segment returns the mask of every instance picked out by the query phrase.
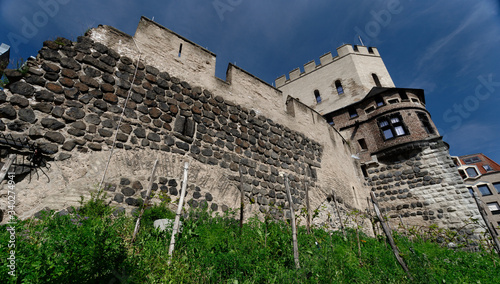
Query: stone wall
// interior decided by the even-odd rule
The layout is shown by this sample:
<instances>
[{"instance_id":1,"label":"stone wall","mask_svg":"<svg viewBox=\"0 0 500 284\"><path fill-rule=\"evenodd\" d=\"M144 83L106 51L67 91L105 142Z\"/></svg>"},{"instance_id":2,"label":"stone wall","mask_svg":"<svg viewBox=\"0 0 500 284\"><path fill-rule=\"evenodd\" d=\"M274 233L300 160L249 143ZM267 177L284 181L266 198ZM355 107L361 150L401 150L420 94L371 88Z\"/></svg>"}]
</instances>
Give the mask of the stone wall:
<instances>
[{"instance_id":1,"label":"stone wall","mask_svg":"<svg viewBox=\"0 0 500 284\"><path fill-rule=\"evenodd\" d=\"M400 215L407 226L421 226L425 224L436 224L442 227L454 229L463 229L466 233L471 234L480 228L476 224L472 224L471 218L480 219L480 215L473 199L462 181L459 177L455 166L448 152L448 146L439 138L424 140L398 148L379 157L379 163L367 168L368 177L367 183L378 198L382 213L389 217L395 227L400 225Z\"/></svg>"},{"instance_id":2,"label":"stone wall","mask_svg":"<svg viewBox=\"0 0 500 284\"><path fill-rule=\"evenodd\" d=\"M122 211L136 208L145 196L153 161L158 157L160 161L157 178L152 182L156 197L175 199L179 196L183 161L190 161L187 202L192 207L208 207L217 212L239 207L240 170L243 178L247 216L256 212L270 212L276 218L283 218L279 207L287 208L282 173L290 174L294 210L305 205L305 184L311 188L311 203L313 207L322 203L333 190L353 207L362 207L360 201L366 198L367 192L362 185L348 146L342 142L342 137L317 114L295 100L289 102L288 113L283 108L273 109L281 101L266 105L274 96L281 98L280 92L239 68L231 65L227 83L215 78L210 88L192 85L187 75L182 79L148 64L145 60L138 61L88 37L79 37L77 43L62 39L46 41L36 60L29 63L31 67L26 77L11 78L13 82L0 95L0 128L4 133L37 145L44 161L43 165L32 169L21 164L30 165L26 159L19 157L17 163L18 217L27 218L43 208L60 209L77 205L81 195L88 197L90 190L96 188L110 159L104 186L110 202ZM9 153L28 154L3 144L1 153L2 161ZM249 100L248 92L260 92ZM115 150L111 159L109 153L114 144ZM194 82L197 74L191 74Z\"/></svg>"}]
</instances>

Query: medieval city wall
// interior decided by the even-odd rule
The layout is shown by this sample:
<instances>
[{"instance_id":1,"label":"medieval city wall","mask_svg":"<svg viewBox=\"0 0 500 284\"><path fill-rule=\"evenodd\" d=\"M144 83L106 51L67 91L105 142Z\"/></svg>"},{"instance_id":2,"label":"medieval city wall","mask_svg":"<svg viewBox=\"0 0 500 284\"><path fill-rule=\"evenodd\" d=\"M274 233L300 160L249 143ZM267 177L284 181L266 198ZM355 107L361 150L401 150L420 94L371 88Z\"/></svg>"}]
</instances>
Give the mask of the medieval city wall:
<instances>
[{"instance_id":1,"label":"medieval city wall","mask_svg":"<svg viewBox=\"0 0 500 284\"><path fill-rule=\"evenodd\" d=\"M148 186L152 183L155 200L176 200L179 196L184 161L189 161L187 204L193 208L205 207L217 212L239 207L241 182L245 193L245 216L266 213L277 219L285 218L283 209L290 206L286 198L283 174L289 175L293 207L296 211L305 206L305 191L309 191L311 209L331 208L333 190L341 203L343 213L355 208L365 211L370 190L375 192L385 213L391 217L402 215L408 224L424 225L437 224L456 229L465 224L470 216L476 215L463 184L458 182L444 144L440 141L425 142L414 155L412 149L407 149L407 157L396 162L390 155L367 168L368 178L363 177L350 137L344 138L318 113L296 99L287 96L283 104L283 92L236 66L229 64L225 81L215 76L215 54L143 17L133 37L111 27L100 26L74 42L63 39L45 42L36 60L30 61L28 74L13 79L4 92L0 92L0 129L4 138L11 134L16 141L37 146L39 150L35 165L29 150L4 143L0 146L0 156L2 163L10 153L18 153L16 164L17 215L24 219L47 207L56 210L78 205L81 196L88 197L104 177L104 187L108 200L121 211L130 211L139 206L145 197ZM320 224L336 228L340 223L324 212L318 216ZM155 180L150 180L153 163L157 158L159 162ZM364 226L369 234L371 226Z\"/></svg>"}]
</instances>

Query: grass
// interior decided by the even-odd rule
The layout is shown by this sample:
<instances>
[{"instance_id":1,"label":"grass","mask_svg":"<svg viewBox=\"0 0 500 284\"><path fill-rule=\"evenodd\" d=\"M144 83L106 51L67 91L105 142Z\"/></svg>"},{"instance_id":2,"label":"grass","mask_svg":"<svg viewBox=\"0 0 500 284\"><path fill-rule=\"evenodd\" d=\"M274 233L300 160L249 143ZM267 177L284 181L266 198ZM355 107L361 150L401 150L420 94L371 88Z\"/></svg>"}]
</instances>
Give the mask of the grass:
<instances>
[{"instance_id":1,"label":"grass","mask_svg":"<svg viewBox=\"0 0 500 284\"><path fill-rule=\"evenodd\" d=\"M153 220L160 218L173 218L175 214L162 205L156 205L146 210L141 223L141 229L135 242L130 242L135 223L135 217L125 216L111 217L112 208L97 199L82 205L80 209L71 214L63 216L48 213L40 220L32 219L21 221L15 225L16 235L16 277L10 276L7 260L10 234L5 225L0 228L0 283L7 283L500 283L499 258L495 253L484 248L477 252L469 252L444 248L426 238L415 238L411 242L407 237L395 234L395 239L414 279L410 281L395 260L391 250L383 237L371 238L359 232L361 253L359 253L356 231L348 230L346 239L340 233L314 229L308 235L304 227L297 228L301 269L295 270L291 241L291 228L287 223L251 218L240 231L236 212L232 211L214 217L207 211L191 211L183 220L183 229L176 242L176 248L171 266L167 265L170 233L157 231L153 227Z\"/></svg>"}]
</instances>

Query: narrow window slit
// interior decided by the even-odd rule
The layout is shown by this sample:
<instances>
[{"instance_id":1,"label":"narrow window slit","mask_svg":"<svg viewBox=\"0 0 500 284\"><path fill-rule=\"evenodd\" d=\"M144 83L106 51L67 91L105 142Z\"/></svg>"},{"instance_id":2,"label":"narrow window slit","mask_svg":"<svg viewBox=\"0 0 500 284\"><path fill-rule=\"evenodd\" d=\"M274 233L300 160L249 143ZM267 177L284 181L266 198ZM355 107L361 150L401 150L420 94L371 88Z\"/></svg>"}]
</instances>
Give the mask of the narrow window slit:
<instances>
[{"instance_id":1,"label":"narrow window slit","mask_svg":"<svg viewBox=\"0 0 500 284\"><path fill-rule=\"evenodd\" d=\"M182 46L183 46L181 42L178 53L178 57L181 57L182 50Z\"/></svg>"}]
</instances>

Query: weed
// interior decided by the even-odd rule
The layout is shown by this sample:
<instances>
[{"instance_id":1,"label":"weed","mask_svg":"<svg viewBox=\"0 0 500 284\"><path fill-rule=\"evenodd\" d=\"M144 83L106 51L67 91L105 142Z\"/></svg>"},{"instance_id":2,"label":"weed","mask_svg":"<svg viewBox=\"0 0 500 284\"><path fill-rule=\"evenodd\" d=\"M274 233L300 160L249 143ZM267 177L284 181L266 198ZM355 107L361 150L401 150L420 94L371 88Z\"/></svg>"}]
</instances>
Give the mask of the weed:
<instances>
[{"instance_id":1,"label":"weed","mask_svg":"<svg viewBox=\"0 0 500 284\"><path fill-rule=\"evenodd\" d=\"M9 79L8 81L7 77L4 76L0 78L0 88L2 89L6 87L9 83Z\"/></svg>"}]
</instances>

